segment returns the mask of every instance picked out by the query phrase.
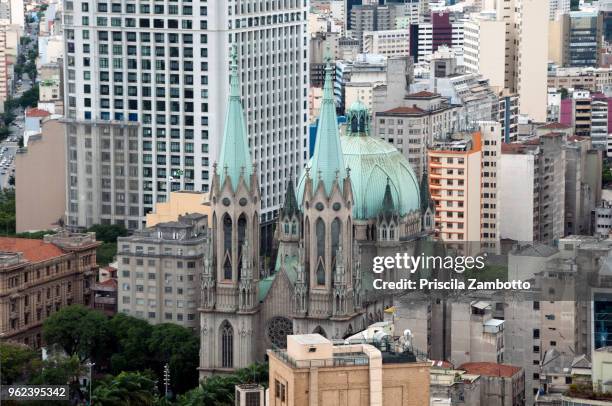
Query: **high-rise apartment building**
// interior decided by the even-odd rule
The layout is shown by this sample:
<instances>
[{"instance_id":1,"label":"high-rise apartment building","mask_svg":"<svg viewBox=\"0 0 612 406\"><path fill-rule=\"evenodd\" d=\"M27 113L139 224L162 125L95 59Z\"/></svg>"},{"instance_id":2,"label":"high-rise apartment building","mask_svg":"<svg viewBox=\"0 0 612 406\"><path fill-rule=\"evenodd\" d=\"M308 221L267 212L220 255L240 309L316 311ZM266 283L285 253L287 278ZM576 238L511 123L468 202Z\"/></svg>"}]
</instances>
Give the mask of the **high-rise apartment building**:
<instances>
[{"instance_id":1,"label":"high-rise apartment building","mask_svg":"<svg viewBox=\"0 0 612 406\"><path fill-rule=\"evenodd\" d=\"M218 157L229 86L227 75L231 47L236 47L251 151L260 176L262 197L262 220L271 220L282 201L283 191L291 172L298 173L306 158L308 65L306 3L301 0L245 2L158 2L153 5L124 0L116 3L67 2L65 9L65 101L67 125L68 165L67 224L73 227L86 227L96 223L120 223L133 230L141 227L145 214L151 210L155 202L165 202L170 191L182 189L208 191L212 177L212 166Z\"/></svg>"},{"instance_id":2,"label":"high-rise apartment building","mask_svg":"<svg viewBox=\"0 0 612 406\"><path fill-rule=\"evenodd\" d=\"M566 160L563 146L567 137L556 123L543 128L548 132L536 139L514 144L505 144L502 148L502 153L499 165L501 175L500 184L501 201L500 220L501 237L523 242L536 241L550 243L564 236L565 204L565 172Z\"/></svg>"},{"instance_id":3,"label":"high-rise apartment building","mask_svg":"<svg viewBox=\"0 0 612 406\"><path fill-rule=\"evenodd\" d=\"M549 0L498 0L497 5L497 19L505 22L506 26L505 63L505 86L510 92L519 94L519 112L538 122L545 122L547 115L547 86L548 44Z\"/></svg>"},{"instance_id":4,"label":"high-rise apartment building","mask_svg":"<svg viewBox=\"0 0 612 406\"><path fill-rule=\"evenodd\" d=\"M461 52L464 44L464 22L455 20L454 16L447 12L432 12L428 22L422 22L409 28L411 37L410 41L411 49L410 54L412 55L415 62L424 62L430 59L431 55L439 49L444 46L451 48L457 52Z\"/></svg>"},{"instance_id":5,"label":"high-rise apartment building","mask_svg":"<svg viewBox=\"0 0 612 406\"><path fill-rule=\"evenodd\" d=\"M436 205L435 218L435 227L441 239L445 241L480 241L482 246L488 249L495 249L500 241L499 224L499 215L500 201L498 172L497 168L501 149L501 124L494 122L480 122L478 131L469 135L434 144L428 155L429 188L431 196Z\"/></svg>"},{"instance_id":6,"label":"high-rise apartment building","mask_svg":"<svg viewBox=\"0 0 612 406\"><path fill-rule=\"evenodd\" d=\"M0 23L3 25L13 25L18 26L22 31L25 25L25 17L24 4L23 0L2 0L0 3Z\"/></svg>"},{"instance_id":7,"label":"high-rise apartment building","mask_svg":"<svg viewBox=\"0 0 612 406\"><path fill-rule=\"evenodd\" d=\"M560 123L572 127L575 135L585 137L590 137L594 147L603 151L605 156L612 149L612 137L609 136L612 128L612 123L609 123L609 113L612 108L612 98L608 97L601 93L590 92L585 90L581 90L572 92L572 97L561 100L560 105Z\"/></svg>"},{"instance_id":8,"label":"high-rise apartment building","mask_svg":"<svg viewBox=\"0 0 612 406\"><path fill-rule=\"evenodd\" d=\"M395 28L393 13L394 15L393 9L387 6L371 5L360 5L352 7L350 14L350 24L354 37L358 39L361 43L363 40L363 33L369 31L390 30Z\"/></svg>"},{"instance_id":9,"label":"high-rise apartment building","mask_svg":"<svg viewBox=\"0 0 612 406\"><path fill-rule=\"evenodd\" d=\"M505 25L502 21L496 20L495 14L490 12L482 13L474 15L464 23L464 63L466 71L472 73L479 73L485 78L489 80L491 86L495 87L501 90L504 86L505 74L505 65L500 62L504 59L505 49L505 38L506 30Z\"/></svg>"}]
</instances>

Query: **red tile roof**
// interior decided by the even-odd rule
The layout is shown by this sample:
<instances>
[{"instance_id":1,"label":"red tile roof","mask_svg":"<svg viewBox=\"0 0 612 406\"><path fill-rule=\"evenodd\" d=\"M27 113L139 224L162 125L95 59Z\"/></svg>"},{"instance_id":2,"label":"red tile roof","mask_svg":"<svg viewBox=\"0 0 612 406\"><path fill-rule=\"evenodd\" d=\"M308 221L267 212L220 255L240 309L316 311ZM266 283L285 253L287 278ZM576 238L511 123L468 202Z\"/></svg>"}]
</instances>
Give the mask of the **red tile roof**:
<instances>
[{"instance_id":1,"label":"red tile roof","mask_svg":"<svg viewBox=\"0 0 612 406\"><path fill-rule=\"evenodd\" d=\"M502 144L501 149L502 154L521 154L525 152L526 147L522 144L516 143L512 143L514 144Z\"/></svg>"},{"instance_id":2,"label":"red tile roof","mask_svg":"<svg viewBox=\"0 0 612 406\"><path fill-rule=\"evenodd\" d=\"M64 251L51 243L44 242L44 240L6 237L0 237L0 251L7 252L21 252L26 260L33 262L40 262L64 255Z\"/></svg>"},{"instance_id":3,"label":"red tile roof","mask_svg":"<svg viewBox=\"0 0 612 406\"><path fill-rule=\"evenodd\" d=\"M382 113L397 114L422 114L426 111L422 109L417 107L398 107L384 112Z\"/></svg>"},{"instance_id":4,"label":"red tile roof","mask_svg":"<svg viewBox=\"0 0 612 406\"><path fill-rule=\"evenodd\" d=\"M405 97L408 98L429 98L439 96L436 94L431 92L425 91L421 91L411 94L409 94Z\"/></svg>"},{"instance_id":5,"label":"red tile roof","mask_svg":"<svg viewBox=\"0 0 612 406\"><path fill-rule=\"evenodd\" d=\"M46 117L50 115L48 111L36 108L27 108L25 112L25 116L28 117Z\"/></svg>"},{"instance_id":6,"label":"red tile roof","mask_svg":"<svg viewBox=\"0 0 612 406\"><path fill-rule=\"evenodd\" d=\"M502 364L498 364L490 362L473 362L469 363L462 364L458 369L463 370L470 374L474 374L479 375L493 377L511 377L520 372L522 368L514 366Z\"/></svg>"}]
</instances>

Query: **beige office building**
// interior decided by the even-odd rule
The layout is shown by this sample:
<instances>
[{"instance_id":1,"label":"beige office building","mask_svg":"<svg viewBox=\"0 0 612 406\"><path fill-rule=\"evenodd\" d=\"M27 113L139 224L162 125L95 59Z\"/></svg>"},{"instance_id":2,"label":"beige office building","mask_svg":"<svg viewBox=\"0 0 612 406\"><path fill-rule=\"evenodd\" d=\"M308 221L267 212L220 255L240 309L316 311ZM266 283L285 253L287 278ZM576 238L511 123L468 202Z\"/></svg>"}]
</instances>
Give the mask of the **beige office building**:
<instances>
[{"instance_id":1,"label":"beige office building","mask_svg":"<svg viewBox=\"0 0 612 406\"><path fill-rule=\"evenodd\" d=\"M439 94L423 91L407 95L404 99L402 104L386 111L376 112L374 120L374 134L392 144L405 156L414 171L420 179L427 166L427 148L432 145L435 139L445 138L450 134L458 130L462 108L451 104Z\"/></svg>"},{"instance_id":2,"label":"beige office building","mask_svg":"<svg viewBox=\"0 0 612 406\"><path fill-rule=\"evenodd\" d=\"M489 80L489 85L500 91L505 87L505 65L499 62L505 59L505 49L506 27L503 21L496 20L495 14L485 13L475 14L468 20L464 23L464 63L467 72L474 73L480 73L484 78Z\"/></svg>"},{"instance_id":3,"label":"beige office building","mask_svg":"<svg viewBox=\"0 0 612 406\"><path fill-rule=\"evenodd\" d=\"M201 214L185 214L176 221L160 223L153 227L142 230L129 237L120 237L117 242L118 248L117 260L118 296L118 312L141 318L152 324L173 323L194 329L198 327L197 311L200 300L200 275L204 266L204 258L208 252L207 236L208 232L208 217Z\"/></svg>"},{"instance_id":4,"label":"beige office building","mask_svg":"<svg viewBox=\"0 0 612 406\"><path fill-rule=\"evenodd\" d=\"M269 362L269 406L309 406L313 405L356 406L421 406L429 404L430 362L418 359L409 351L397 353L388 351L382 351L370 344L333 345L331 341L318 334L306 334L287 336L287 350L268 350Z\"/></svg>"},{"instance_id":5,"label":"beige office building","mask_svg":"<svg viewBox=\"0 0 612 406\"><path fill-rule=\"evenodd\" d=\"M170 193L169 201L156 203L152 212L146 214L146 227L152 227L162 222L178 221L179 216L189 213L200 213L211 217L211 209L209 203L209 196L207 192L189 191L176 191Z\"/></svg>"},{"instance_id":6,"label":"beige office building","mask_svg":"<svg viewBox=\"0 0 612 406\"><path fill-rule=\"evenodd\" d=\"M43 122L41 134L29 136L27 148L20 149L16 155L15 162L15 183L24 187L16 187L16 232L47 230L57 229L63 220L66 206L66 153L64 131L64 124L58 120L52 119Z\"/></svg>"},{"instance_id":7,"label":"beige office building","mask_svg":"<svg viewBox=\"0 0 612 406\"><path fill-rule=\"evenodd\" d=\"M403 29L399 29L397 30L367 31L363 33L363 41L364 53L378 54L388 56L410 56L409 30Z\"/></svg>"},{"instance_id":8,"label":"beige office building","mask_svg":"<svg viewBox=\"0 0 612 406\"><path fill-rule=\"evenodd\" d=\"M548 47L549 0L498 0L497 5L497 19L502 21L506 24L505 65L505 86L510 92L519 94L519 112L538 122L545 122L547 115L547 83Z\"/></svg>"}]
</instances>

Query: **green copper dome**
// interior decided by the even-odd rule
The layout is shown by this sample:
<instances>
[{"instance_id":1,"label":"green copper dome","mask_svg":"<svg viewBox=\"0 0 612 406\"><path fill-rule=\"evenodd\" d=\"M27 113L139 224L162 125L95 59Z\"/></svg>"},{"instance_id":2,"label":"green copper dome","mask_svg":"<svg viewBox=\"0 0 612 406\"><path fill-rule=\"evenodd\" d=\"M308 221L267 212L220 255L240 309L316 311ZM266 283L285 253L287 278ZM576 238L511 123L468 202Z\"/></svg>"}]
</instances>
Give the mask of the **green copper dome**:
<instances>
[{"instance_id":1,"label":"green copper dome","mask_svg":"<svg viewBox=\"0 0 612 406\"><path fill-rule=\"evenodd\" d=\"M357 219L366 219L373 218L383 211L383 204L387 183L390 188L392 198L396 208L400 215L405 215L411 211L420 209L419 183L416 176L405 157L392 145L381 139L368 136L348 136L341 136L342 149L345 163L350 169L350 176L355 201L353 209L353 216Z\"/></svg>"},{"instance_id":2,"label":"green copper dome","mask_svg":"<svg viewBox=\"0 0 612 406\"><path fill-rule=\"evenodd\" d=\"M397 211L402 216L414 210L420 210L420 186L417 178L405 157L394 146L379 138L369 136L370 130L370 115L366 106L358 100L347 110L347 118L346 135L340 136L342 155L341 162L349 168L354 200L353 215L355 219L368 219L377 217L385 209L384 204L385 193L388 185L392 200ZM306 173L303 172L299 181L298 202L302 201ZM312 159L308 165L312 168Z\"/></svg>"}]
</instances>

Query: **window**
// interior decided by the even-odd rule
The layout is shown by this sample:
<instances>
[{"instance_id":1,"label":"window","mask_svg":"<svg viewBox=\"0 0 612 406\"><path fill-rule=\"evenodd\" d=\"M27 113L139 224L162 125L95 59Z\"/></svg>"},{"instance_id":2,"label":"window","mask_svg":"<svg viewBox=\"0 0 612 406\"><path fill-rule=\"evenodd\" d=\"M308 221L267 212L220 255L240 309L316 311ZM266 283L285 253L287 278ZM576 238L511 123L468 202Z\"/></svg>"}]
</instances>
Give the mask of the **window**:
<instances>
[{"instance_id":1,"label":"window","mask_svg":"<svg viewBox=\"0 0 612 406\"><path fill-rule=\"evenodd\" d=\"M226 319L221 326L221 342L222 364L222 368L233 368L233 329L230 323Z\"/></svg>"},{"instance_id":2,"label":"window","mask_svg":"<svg viewBox=\"0 0 612 406\"><path fill-rule=\"evenodd\" d=\"M326 281L325 268L324 264L325 254L325 248L326 244L325 237L325 225L322 219L320 217L316 223L317 249L317 255L316 276L318 285L325 285Z\"/></svg>"}]
</instances>

